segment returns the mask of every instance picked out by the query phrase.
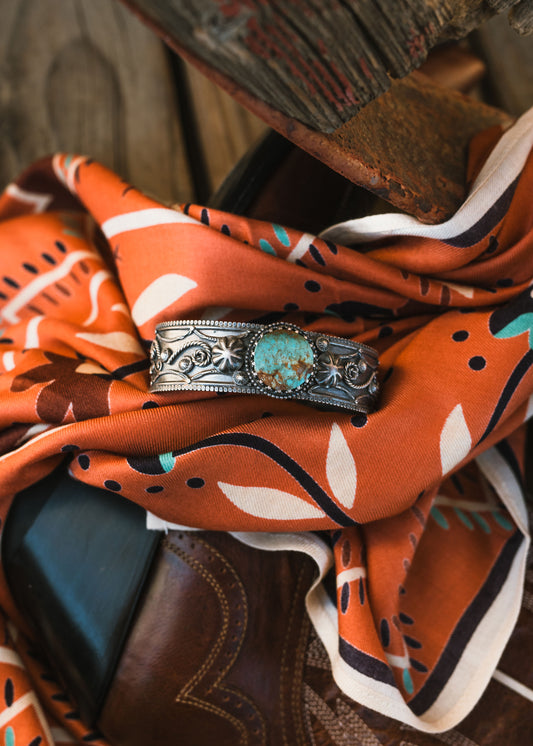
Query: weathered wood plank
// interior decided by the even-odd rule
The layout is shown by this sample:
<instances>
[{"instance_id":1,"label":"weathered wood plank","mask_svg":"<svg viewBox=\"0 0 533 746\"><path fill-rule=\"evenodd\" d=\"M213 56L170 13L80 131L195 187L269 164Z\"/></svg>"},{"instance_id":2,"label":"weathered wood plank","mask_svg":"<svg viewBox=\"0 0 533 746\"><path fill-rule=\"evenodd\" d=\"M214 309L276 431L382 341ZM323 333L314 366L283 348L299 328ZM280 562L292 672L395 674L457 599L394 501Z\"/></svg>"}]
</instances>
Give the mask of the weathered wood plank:
<instances>
[{"instance_id":1,"label":"weathered wood plank","mask_svg":"<svg viewBox=\"0 0 533 746\"><path fill-rule=\"evenodd\" d=\"M402 77L423 62L429 49L444 38L462 38L486 18L515 4L516 0L354 0L336 0L326 3L315 0L124 0L178 48L200 60L209 68L217 71L253 96L285 115L321 132L330 132L341 126L367 104L389 89L391 78ZM521 0L532 5L533 0Z\"/></svg>"},{"instance_id":2,"label":"weathered wood plank","mask_svg":"<svg viewBox=\"0 0 533 746\"><path fill-rule=\"evenodd\" d=\"M267 127L262 121L242 107L222 89L216 85L190 65L186 65L186 69L195 121L198 129L197 134L202 151L209 179L211 193L217 189L237 162L260 137L265 134Z\"/></svg>"},{"instance_id":3,"label":"weathered wood plank","mask_svg":"<svg viewBox=\"0 0 533 746\"><path fill-rule=\"evenodd\" d=\"M510 24L515 30L524 35L531 34L533 31L533 4L527 0L523 0L511 9L509 16Z\"/></svg>"},{"instance_id":4,"label":"weathered wood plank","mask_svg":"<svg viewBox=\"0 0 533 746\"><path fill-rule=\"evenodd\" d=\"M498 16L481 26L473 36L473 41L479 53L485 61L487 68L486 84L488 100L517 117L533 105L533 36L519 36L510 29L505 18Z\"/></svg>"},{"instance_id":5,"label":"weathered wood plank","mask_svg":"<svg viewBox=\"0 0 533 746\"><path fill-rule=\"evenodd\" d=\"M0 32L0 184L4 185L33 160L53 151L70 151L87 153L115 170L125 178L164 200L177 201L191 199L191 186L180 129L173 78L165 46L123 7L108 0L2 0L2 20Z\"/></svg>"},{"instance_id":6,"label":"weathered wood plank","mask_svg":"<svg viewBox=\"0 0 533 746\"><path fill-rule=\"evenodd\" d=\"M438 222L450 217L464 199L466 192L465 166L468 142L476 132L497 124L509 125L512 119L503 112L484 105L412 75L404 81L393 81L391 89L371 103L334 133L321 133L289 117L255 97L219 72L196 58L195 65L216 83L230 92L235 99L288 139L348 179L426 222ZM167 35L166 40L174 46L173 40Z\"/></svg>"}]
</instances>

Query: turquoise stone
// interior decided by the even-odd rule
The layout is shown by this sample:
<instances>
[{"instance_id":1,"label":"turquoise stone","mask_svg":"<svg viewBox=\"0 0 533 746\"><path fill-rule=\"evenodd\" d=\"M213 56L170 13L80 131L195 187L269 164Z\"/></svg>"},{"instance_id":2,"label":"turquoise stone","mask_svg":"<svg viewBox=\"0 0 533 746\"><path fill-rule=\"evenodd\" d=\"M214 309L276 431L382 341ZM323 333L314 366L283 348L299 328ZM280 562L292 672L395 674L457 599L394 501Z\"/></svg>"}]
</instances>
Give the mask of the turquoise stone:
<instances>
[{"instance_id":1,"label":"turquoise stone","mask_svg":"<svg viewBox=\"0 0 533 746\"><path fill-rule=\"evenodd\" d=\"M311 345L303 335L290 329L280 328L267 332L261 337L255 348L253 361L256 374L259 380L269 388L275 391L288 391L296 389L304 383L312 371L313 365L313 351Z\"/></svg>"}]
</instances>

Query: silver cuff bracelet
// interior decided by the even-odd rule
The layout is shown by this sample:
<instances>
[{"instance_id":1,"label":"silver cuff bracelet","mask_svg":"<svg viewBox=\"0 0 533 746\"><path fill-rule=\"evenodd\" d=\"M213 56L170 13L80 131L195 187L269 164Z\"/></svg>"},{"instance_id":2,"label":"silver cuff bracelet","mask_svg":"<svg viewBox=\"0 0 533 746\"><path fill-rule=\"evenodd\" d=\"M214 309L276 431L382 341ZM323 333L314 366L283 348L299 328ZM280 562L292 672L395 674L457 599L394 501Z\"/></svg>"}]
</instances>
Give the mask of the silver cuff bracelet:
<instances>
[{"instance_id":1,"label":"silver cuff bracelet","mask_svg":"<svg viewBox=\"0 0 533 746\"><path fill-rule=\"evenodd\" d=\"M346 339L303 330L296 326L282 322L265 325L235 322L186 320L161 323L156 328L156 335L151 347L151 392L190 390L247 394L259 394L277 398L297 400L321 407L368 413L374 410L378 392L377 372L378 358L376 351L365 345Z\"/></svg>"}]
</instances>

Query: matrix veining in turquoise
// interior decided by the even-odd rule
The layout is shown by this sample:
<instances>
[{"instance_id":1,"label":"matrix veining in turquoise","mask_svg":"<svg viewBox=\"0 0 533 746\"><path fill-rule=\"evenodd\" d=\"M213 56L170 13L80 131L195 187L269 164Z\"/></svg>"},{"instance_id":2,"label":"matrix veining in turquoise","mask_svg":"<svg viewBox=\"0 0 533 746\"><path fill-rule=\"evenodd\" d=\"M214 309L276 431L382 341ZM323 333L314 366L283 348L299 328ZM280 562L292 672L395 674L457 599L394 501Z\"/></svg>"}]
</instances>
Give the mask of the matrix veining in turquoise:
<instances>
[{"instance_id":1,"label":"matrix veining in turquoise","mask_svg":"<svg viewBox=\"0 0 533 746\"><path fill-rule=\"evenodd\" d=\"M258 379L266 386L274 391L290 391L298 388L306 381L313 369L313 351L311 345L303 335L290 329L281 328L266 332L259 340L255 348L253 360L254 368Z\"/></svg>"}]
</instances>

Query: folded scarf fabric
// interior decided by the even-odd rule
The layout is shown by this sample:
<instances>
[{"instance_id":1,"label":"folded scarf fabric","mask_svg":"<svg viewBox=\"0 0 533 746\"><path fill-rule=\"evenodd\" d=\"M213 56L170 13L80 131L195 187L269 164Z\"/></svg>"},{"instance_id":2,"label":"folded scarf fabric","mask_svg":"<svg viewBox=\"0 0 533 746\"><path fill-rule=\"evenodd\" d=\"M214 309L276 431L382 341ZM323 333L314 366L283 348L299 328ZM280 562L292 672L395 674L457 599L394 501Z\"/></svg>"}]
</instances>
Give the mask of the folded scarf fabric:
<instances>
[{"instance_id":1,"label":"folded scarf fabric","mask_svg":"<svg viewBox=\"0 0 533 746\"><path fill-rule=\"evenodd\" d=\"M0 370L0 516L5 522L12 496L69 458L73 477L115 492L146 507L150 526L176 525L233 532L241 541L270 550L290 548L313 555L321 572L307 599L310 616L329 653L336 683L356 701L427 732L450 729L470 711L488 682L513 627L519 608L528 538L523 489L525 426L533 407L533 207L533 112L529 112L499 139L482 136L472 145L471 168L478 171L466 203L448 223L427 227L404 215L375 216L332 228L320 237L190 204L174 210L158 204L89 158L61 155L39 162L6 189L0 201L1 303ZM176 319L213 319L261 322L284 320L307 329L365 342L380 351L381 394L378 411L368 416L319 411L295 401L199 392L149 393L148 351L156 323ZM4 582L0 586L0 600L7 616L18 617Z\"/></svg>"}]
</instances>

